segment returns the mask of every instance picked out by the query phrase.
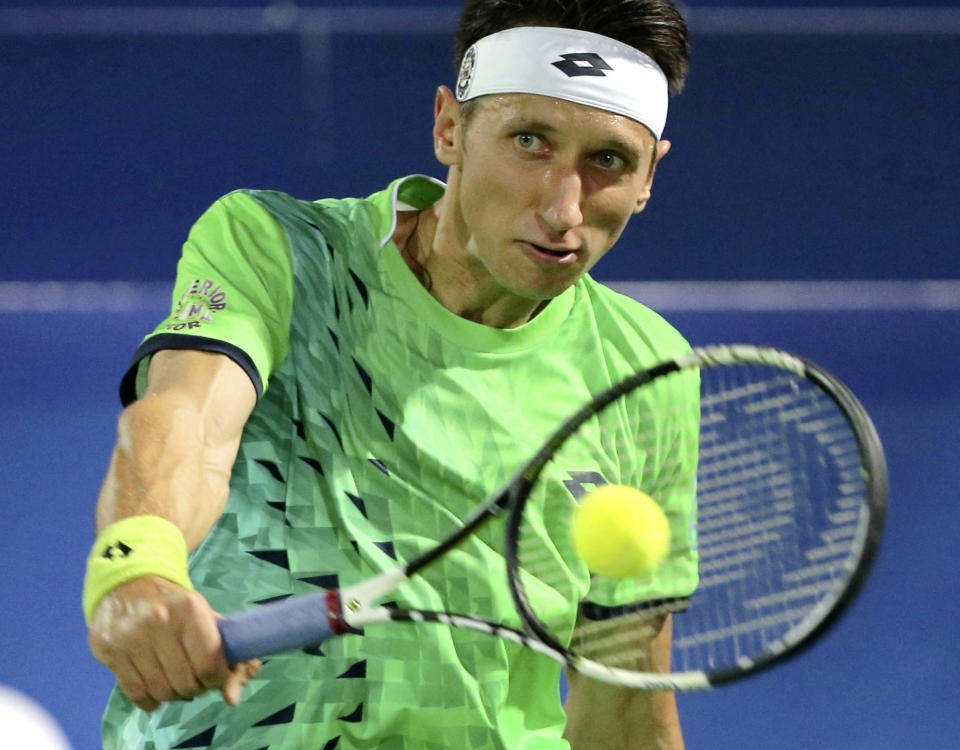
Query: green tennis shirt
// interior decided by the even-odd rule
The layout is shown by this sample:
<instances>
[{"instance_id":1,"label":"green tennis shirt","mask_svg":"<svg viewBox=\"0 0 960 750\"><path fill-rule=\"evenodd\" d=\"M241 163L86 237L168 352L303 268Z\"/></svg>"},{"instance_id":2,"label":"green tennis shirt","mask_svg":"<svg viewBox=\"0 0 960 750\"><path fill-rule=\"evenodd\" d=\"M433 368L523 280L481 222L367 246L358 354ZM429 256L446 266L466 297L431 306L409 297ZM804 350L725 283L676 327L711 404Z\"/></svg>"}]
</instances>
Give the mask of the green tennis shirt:
<instances>
[{"instance_id":1,"label":"green tennis shirt","mask_svg":"<svg viewBox=\"0 0 960 750\"><path fill-rule=\"evenodd\" d=\"M392 241L398 210L423 210L443 195L443 183L414 175L366 199L302 201L277 192L237 191L216 202L192 228L179 265L171 313L141 345L120 390L126 404L142 393L148 356L161 349L184 348L223 352L245 369L261 396L244 431L225 513L191 558L191 578L215 609L227 613L359 581L411 559L451 532L488 494L502 484L571 410L630 371L689 348L683 338L657 314L585 277L552 301L530 323L506 331L466 321L443 308L415 278ZM386 623L302 651L270 657L236 709L226 706L218 695L164 705L150 715L138 710L116 689L104 716L104 746L110 750L201 748L244 750L476 749L561 750L564 719L558 688L560 665L542 656L488 635L433 625ZM519 627L506 583L502 521L495 521L392 596L399 605L473 614ZM697 558L693 550L644 591L583 591L602 605L691 594L697 583ZM623 456L607 455L556 477L558 491L577 492L585 485L620 481L628 471ZM694 525L692 491L663 499L677 540L688 541Z\"/></svg>"}]
</instances>

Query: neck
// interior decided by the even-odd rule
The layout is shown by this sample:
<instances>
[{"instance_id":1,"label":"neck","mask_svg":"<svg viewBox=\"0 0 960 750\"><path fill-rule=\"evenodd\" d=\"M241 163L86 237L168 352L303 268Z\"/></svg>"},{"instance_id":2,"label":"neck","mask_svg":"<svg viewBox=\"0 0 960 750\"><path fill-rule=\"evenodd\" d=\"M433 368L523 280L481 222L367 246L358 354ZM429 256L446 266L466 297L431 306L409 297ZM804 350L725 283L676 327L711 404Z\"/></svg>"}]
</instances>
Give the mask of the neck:
<instances>
[{"instance_id":1,"label":"neck","mask_svg":"<svg viewBox=\"0 0 960 750\"><path fill-rule=\"evenodd\" d=\"M528 322L540 312L549 301L527 299L511 294L492 281L481 263L469 251L469 238L461 238L456 230L457 224L442 200L422 212L399 217L394 239L409 267L432 296L453 313L467 320L498 328L514 328Z\"/></svg>"}]
</instances>

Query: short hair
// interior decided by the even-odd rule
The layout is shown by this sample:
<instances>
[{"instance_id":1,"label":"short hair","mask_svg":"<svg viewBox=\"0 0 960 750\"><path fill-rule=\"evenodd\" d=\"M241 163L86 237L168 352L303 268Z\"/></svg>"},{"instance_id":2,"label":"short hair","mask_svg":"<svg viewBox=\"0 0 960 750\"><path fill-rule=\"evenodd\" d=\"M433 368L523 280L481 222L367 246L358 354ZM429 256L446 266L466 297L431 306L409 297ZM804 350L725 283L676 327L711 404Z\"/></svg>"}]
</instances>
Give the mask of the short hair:
<instances>
[{"instance_id":1,"label":"short hair","mask_svg":"<svg viewBox=\"0 0 960 750\"><path fill-rule=\"evenodd\" d=\"M455 67L458 72L465 52L477 41L494 33L519 26L551 26L575 29L601 34L633 47L651 57L664 72L671 93L678 94L682 91L689 68L689 46L686 23L677 9L667 0L467 0L455 38Z\"/></svg>"}]
</instances>

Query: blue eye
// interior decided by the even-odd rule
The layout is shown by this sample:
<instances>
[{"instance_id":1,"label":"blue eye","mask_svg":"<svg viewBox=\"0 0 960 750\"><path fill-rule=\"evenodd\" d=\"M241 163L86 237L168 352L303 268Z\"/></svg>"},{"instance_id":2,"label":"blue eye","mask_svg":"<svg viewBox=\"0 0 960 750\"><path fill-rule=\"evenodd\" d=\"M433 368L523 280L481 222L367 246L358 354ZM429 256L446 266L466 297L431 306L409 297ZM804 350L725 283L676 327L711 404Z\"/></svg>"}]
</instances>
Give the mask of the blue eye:
<instances>
[{"instance_id":1,"label":"blue eye","mask_svg":"<svg viewBox=\"0 0 960 750\"><path fill-rule=\"evenodd\" d=\"M523 150L534 150L542 144L540 137L530 133L519 133L515 137L517 143Z\"/></svg>"}]
</instances>

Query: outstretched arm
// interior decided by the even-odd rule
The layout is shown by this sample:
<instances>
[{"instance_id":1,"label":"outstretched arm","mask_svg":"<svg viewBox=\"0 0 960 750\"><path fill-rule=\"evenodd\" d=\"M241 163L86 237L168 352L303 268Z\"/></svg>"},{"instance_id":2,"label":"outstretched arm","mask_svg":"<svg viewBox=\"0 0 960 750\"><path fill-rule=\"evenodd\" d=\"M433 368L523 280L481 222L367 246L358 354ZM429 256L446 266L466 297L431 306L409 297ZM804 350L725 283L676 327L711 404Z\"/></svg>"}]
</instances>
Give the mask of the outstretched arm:
<instances>
[{"instance_id":1,"label":"outstretched arm","mask_svg":"<svg viewBox=\"0 0 960 750\"><path fill-rule=\"evenodd\" d=\"M225 355L190 350L160 351L151 360L146 393L123 412L118 424L118 439L96 509L97 533L118 520L134 516L158 516L172 522L183 534L189 551L202 541L222 513L229 495L229 480L244 426L256 402L256 392L246 373ZM92 616L89 639L93 654L114 672L120 685L134 703L144 710L154 710L162 701L191 698L210 689L220 689L229 703L238 703L243 686L260 666L255 661L229 669L222 655L216 615L203 596L158 576L144 576L120 585L101 599Z\"/></svg>"}]
</instances>

